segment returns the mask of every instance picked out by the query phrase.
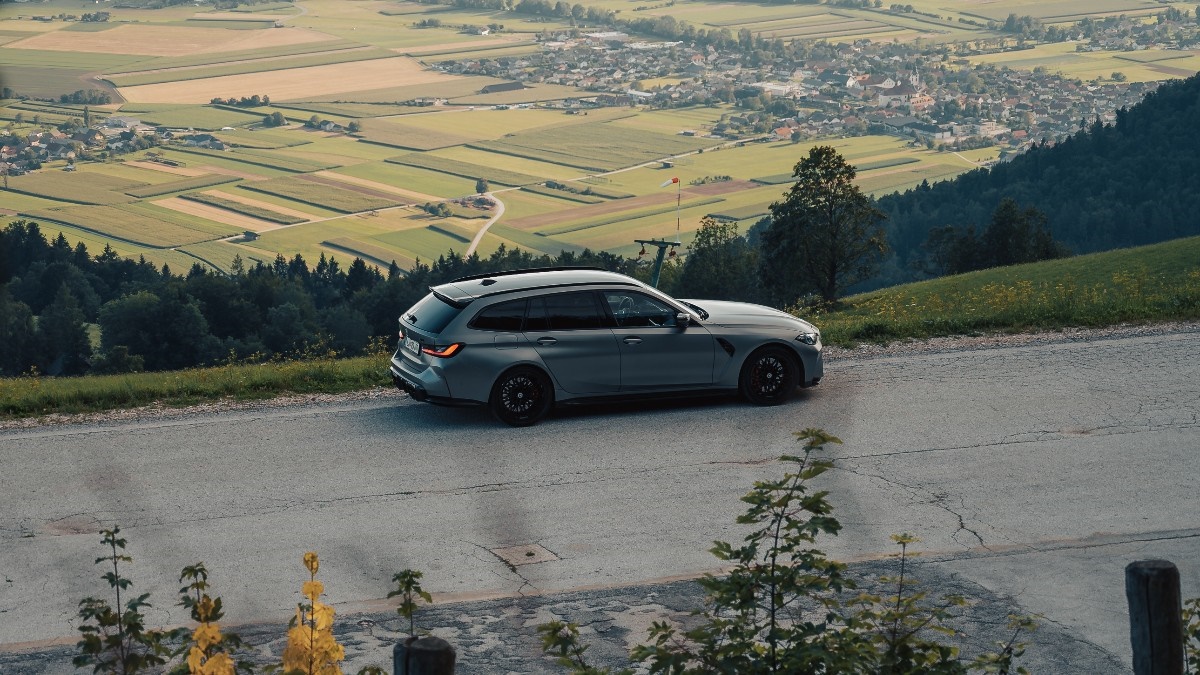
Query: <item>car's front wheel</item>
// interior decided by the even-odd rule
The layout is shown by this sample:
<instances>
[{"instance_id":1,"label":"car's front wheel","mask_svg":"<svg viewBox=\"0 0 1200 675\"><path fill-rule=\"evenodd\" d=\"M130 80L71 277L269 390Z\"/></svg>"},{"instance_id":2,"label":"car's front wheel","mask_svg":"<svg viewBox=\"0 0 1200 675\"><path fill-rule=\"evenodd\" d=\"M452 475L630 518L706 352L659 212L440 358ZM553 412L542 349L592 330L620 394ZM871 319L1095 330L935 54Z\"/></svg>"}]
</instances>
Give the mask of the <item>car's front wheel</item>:
<instances>
[{"instance_id":1,"label":"car's front wheel","mask_svg":"<svg viewBox=\"0 0 1200 675\"><path fill-rule=\"evenodd\" d=\"M799 384L799 368L794 357L784 347L774 346L766 346L752 353L743 365L739 381L739 390L743 397L752 403L759 405L777 405L785 401Z\"/></svg>"},{"instance_id":2,"label":"car's front wheel","mask_svg":"<svg viewBox=\"0 0 1200 675\"><path fill-rule=\"evenodd\" d=\"M517 367L506 372L497 380L492 389L489 401L489 406L496 419L513 426L526 426L534 424L548 413L553 403L553 387L548 377L538 369L530 367Z\"/></svg>"}]
</instances>

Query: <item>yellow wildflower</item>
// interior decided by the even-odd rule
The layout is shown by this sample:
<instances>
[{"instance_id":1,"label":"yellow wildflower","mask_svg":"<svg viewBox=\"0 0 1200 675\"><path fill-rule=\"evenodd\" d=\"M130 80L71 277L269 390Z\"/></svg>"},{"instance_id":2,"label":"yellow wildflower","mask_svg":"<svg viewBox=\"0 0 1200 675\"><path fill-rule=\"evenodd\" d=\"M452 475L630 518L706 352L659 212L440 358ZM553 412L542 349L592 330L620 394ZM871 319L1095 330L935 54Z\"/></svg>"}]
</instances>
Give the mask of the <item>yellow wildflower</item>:
<instances>
[{"instance_id":1,"label":"yellow wildflower","mask_svg":"<svg viewBox=\"0 0 1200 675\"><path fill-rule=\"evenodd\" d=\"M303 595L311 600L315 603L324 592L324 588L322 582L313 580L304 583L302 591Z\"/></svg>"},{"instance_id":2,"label":"yellow wildflower","mask_svg":"<svg viewBox=\"0 0 1200 675\"><path fill-rule=\"evenodd\" d=\"M318 557L316 552L308 552L303 556L304 564L313 576L318 572L319 564Z\"/></svg>"}]
</instances>

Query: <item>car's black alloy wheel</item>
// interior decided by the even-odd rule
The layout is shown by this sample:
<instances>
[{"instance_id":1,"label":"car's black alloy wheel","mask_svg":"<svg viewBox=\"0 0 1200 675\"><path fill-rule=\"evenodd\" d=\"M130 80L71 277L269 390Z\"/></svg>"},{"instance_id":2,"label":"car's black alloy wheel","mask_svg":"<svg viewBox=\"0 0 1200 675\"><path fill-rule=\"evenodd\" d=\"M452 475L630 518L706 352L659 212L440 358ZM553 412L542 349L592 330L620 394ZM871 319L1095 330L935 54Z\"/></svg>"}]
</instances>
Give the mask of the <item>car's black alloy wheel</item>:
<instances>
[{"instance_id":1,"label":"car's black alloy wheel","mask_svg":"<svg viewBox=\"0 0 1200 675\"><path fill-rule=\"evenodd\" d=\"M501 421L513 426L526 426L536 423L549 411L553 401L553 390L549 379L539 370L529 367L519 367L508 371L497 380L492 390L489 405L494 415Z\"/></svg>"},{"instance_id":2,"label":"car's black alloy wheel","mask_svg":"<svg viewBox=\"0 0 1200 675\"><path fill-rule=\"evenodd\" d=\"M760 405L776 405L786 400L797 386L799 378L799 370L794 358L782 347L767 346L752 353L743 366L739 382L739 390L748 401Z\"/></svg>"}]
</instances>

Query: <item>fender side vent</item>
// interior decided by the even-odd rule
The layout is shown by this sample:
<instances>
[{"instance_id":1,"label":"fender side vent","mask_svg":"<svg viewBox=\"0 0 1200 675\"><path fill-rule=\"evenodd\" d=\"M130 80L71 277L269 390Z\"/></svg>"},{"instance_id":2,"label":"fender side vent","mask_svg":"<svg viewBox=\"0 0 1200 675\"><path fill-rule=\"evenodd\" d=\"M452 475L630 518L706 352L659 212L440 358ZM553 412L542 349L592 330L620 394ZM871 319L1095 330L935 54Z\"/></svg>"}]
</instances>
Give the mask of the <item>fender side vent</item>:
<instances>
[{"instance_id":1,"label":"fender side vent","mask_svg":"<svg viewBox=\"0 0 1200 675\"><path fill-rule=\"evenodd\" d=\"M732 343L723 338L716 338L716 340L722 348L729 356L734 356L735 348Z\"/></svg>"}]
</instances>

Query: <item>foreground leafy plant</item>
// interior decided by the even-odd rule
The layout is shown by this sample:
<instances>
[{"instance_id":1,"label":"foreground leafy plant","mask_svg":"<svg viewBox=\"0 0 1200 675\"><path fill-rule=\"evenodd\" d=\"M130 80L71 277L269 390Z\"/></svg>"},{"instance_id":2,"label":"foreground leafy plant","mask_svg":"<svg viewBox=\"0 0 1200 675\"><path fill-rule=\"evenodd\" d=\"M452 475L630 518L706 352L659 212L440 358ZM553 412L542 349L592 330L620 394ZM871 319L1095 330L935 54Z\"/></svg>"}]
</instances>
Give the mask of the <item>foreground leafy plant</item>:
<instances>
[{"instance_id":1,"label":"foreground leafy plant","mask_svg":"<svg viewBox=\"0 0 1200 675\"><path fill-rule=\"evenodd\" d=\"M115 604L111 605L105 600L89 596L81 601L78 615L82 622L79 627L82 637L78 645L79 654L72 661L77 668L91 667L94 674L131 675L165 665L173 655L168 643L184 635L183 629L168 631L145 629L142 608L150 606L147 593L128 599L122 605L122 594L132 586L132 581L121 575L120 563L132 563L132 557L124 553L126 540L118 536L121 528L115 527L101 531L103 545L110 549L110 554L96 559L95 564L111 564L112 569L103 575L115 595Z\"/></svg>"},{"instance_id":2,"label":"foreground leafy plant","mask_svg":"<svg viewBox=\"0 0 1200 675\"><path fill-rule=\"evenodd\" d=\"M300 673L304 675L342 675L339 664L345 657L344 648L336 641L332 631L334 611L331 606L319 601L324 592L324 585L314 578L320 566L316 552L309 552L304 555L304 563L310 574L310 580L304 583L302 592L308 602L298 604L295 617L289 625L287 645L283 653L282 668L285 675Z\"/></svg>"},{"instance_id":3,"label":"foreground leafy plant","mask_svg":"<svg viewBox=\"0 0 1200 675\"><path fill-rule=\"evenodd\" d=\"M697 628L681 632L668 622L655 622L650 629L650 644L634 647L631 658L645 665L651 673L677 675L719 673L758 674L774 673L953 674L974 670L1006 674L1024 646L1015 640L1033 624L1025 619L1011 624L1015 631L1000 653L985 655L968 664L959 659L958 649L929 638L937 633L955 634L947 625L953 609L966 603L960 596L944 596L934 604L907 576L908 547L917 540L909 534L892 537L899 546L899 575L882 577L879 581L896 592L885 596L862 592L843 602L843 592L856 589L856 583L846 576L846 565L831 560L813 546L820 534L838 534L841 524L833 517L827 491L813 491L808 483L833 467L830 461L813 457L828 444L842 441L820 430L807 429L794 435L804 444L803 456L782 456L781 460L795 466L779 480L758 482L742 500L750 506L736 522L753 527L739 546L718 540L711 553L734 566L726 576L707 576L699 582L706 592L706 606L696 613L703 619ZM539 626L545 653L557 655L557 661L579 675L608 673L586 664L577 625L555 621Z\"/></svg>"},{"instance_id":4,"label":"foreground leafy plant","mask_svg":"<svg viewBox=\"0 0 1200 675\"><path fill-rule=\"evenodd\" d=\"M1200 598L1194 598L1184 603L1182 611L1182 620L1184 635L1185 657L1186 661L1185 672L1189 675L1200 675Z\"/></svg>"},{"instance_id":5,"label":"foreground leafy plant","mask_svg":"<svg viewBox=\"0 0 1200 675\"><path fill-rule=\"evenodd\" d=\"M408 569L393 575L393 582L397 584L397 588L387 594L387 598L401 596L401 602L397 609L397 613L409 621L409 638L416 638L414 616L417 609L417 599L421 599L426 603L432 603L432 596L421 587L419 580L423 576L421 572Z\"/></svg>"},{"instance_id":6,"label":"foreground leafy plant","mask_svg":"<svg viewBox=\"0 0 1200 675\"><path fill-rule=\"evenodd\" d=\"M198 623L192 634L192 643L183 647L187 654L185 661L172 671L172 675L233 675L238 671L249 673L254 671L252 664L245 661L235 662L230 652L240 649L243 645L241 638L233 633L222 634L217 622L223 618L221 597L214 598L209 595L208 572L202 562L182 569L179 581L188 583L179 590L181 598L179 604L190 612L192 619Z\"/></svg>"}]
</instances>

